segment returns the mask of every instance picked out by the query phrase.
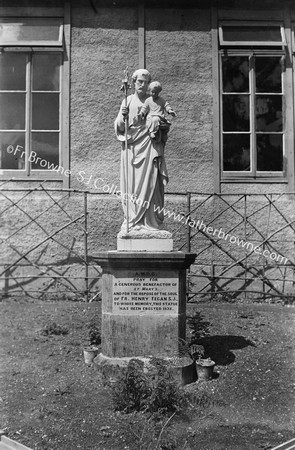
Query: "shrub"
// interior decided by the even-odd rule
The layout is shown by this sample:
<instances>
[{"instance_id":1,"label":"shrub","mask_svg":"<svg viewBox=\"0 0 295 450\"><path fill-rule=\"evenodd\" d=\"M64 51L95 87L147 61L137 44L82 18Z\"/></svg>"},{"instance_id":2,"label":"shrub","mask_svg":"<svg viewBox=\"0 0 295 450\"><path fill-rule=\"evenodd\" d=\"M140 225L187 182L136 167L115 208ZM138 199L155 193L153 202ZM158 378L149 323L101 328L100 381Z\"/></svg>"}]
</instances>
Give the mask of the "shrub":
<instances>
[{"instance_id":1,"label":"shrub","mask_svg":"<svg viewBox=\"0 0 295 450\"><path fill-rule=\"evenodd\" d=\"M97 326L97 322L95 318L92 318L89 324L88 325L88 334L90 345L100 345L101 343L101 334Z\"/></svg>"},{"instance_id":2,"label":"shrub","mask_svg":"<svg viewBox=\"0 0 295 450\"><path fill-rule=\"evenodd\" d=\"M155 367L155 374L150 378L150 382L151 394L147 401L147 411L152 413L156 412L165 413L174 412L180 409L185 403L185 398L183 393L173 379L171 372L167 368L164 362L160 360L154 361Z\"/></svg>"},{"instance_id":3,"label":"shrub","mask_svg":"<svg viewBox=\"0 0 295 450\"><path fill-rule=\"evenodd\" d=\"M112 394L112 399L116 410L123 411L128 413L134 411L145 411L153 414L158 413L163 414L176 411L185 405L185 396L173 379L171 374L168 370L163 361L157 360L154 364L154 371L149 374L145 374L143 370L143 362L133 358L129 363L125 374L114 384Z\"/></svg>"},{"instance_id":4,"label":"shrub","mask_svg":"<svg viewBox=\"0 0 295 450\"><path fill-rule=\"evenodd\" d=\"M68 334L69 331L68 328L60 326L54 322L51 322L53 323L47 325L41 330L41 334L44 335L63 335Z\"/></svg>"},{"instance_id":5,"label":"shrub","mask_svg":"<svg viewBox=\"0 0 295 450\"><path fill-rule=\"evenodd\" d=\"M187 316L187 323L190 330L190 333L192 337L192 343L197 343L200 339L209 335L210 334L209 330L210 324L211 323L205 320L204 319L202 313L201 313L197 311L195 313L189 316Z\"/></svg>"},{"instance_id":6,"label":"shrub","mask_svg":"<svg viewBox=\"0 0 295 450\"><path fill-rule=\"evenodd\" d=\"M143 371L143 363L140 361L135 359L131 359L128 365L126 373L117 381L113 384L112 398L115 408L115 410L122 411L127 413L144 409L145 404L145 400L149 397L151 393L148 378Z\"/></svg>"}]
</instances>

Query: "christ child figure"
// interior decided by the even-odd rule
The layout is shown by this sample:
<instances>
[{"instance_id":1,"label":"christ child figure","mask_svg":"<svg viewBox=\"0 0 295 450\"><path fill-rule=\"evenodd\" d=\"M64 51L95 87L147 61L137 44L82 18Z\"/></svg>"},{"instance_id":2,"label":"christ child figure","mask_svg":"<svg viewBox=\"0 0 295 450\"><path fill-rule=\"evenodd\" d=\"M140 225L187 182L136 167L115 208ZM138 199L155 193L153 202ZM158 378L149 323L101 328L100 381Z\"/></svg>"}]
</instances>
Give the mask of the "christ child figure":
<instances>
[{"instance_id":1,"label":"christ child figure","mask_svg":"<svg viewBox=\"0 0 295 450\"><path fill-rule=\"evenodd\" d=\"M159 137L165 145L168 137L167 134L169 130L171 123L166 119L165 114L166 113L176 117L176 114L169 104L164 98L159 95L162 90L162 86L157 80L149 84L149 92L151 96L146 99L142 108L140 112L143 119L147 116L147 126L149 130L151 139L156 139L156 136L160 128L162 137Z\"/></svg>"}]
</instances>

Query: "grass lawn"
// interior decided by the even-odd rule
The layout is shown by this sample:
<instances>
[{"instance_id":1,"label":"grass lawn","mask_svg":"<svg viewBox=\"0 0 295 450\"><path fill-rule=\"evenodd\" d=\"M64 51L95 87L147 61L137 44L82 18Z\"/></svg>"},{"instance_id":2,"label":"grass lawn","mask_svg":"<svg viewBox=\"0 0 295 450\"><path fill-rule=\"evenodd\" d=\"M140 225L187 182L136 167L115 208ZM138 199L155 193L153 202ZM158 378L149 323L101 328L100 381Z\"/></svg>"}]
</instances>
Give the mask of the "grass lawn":
<instances>
[{"instance_id":1,"label":"grass lawn","mask_svg":"<svg viewBox=\"0 0 295 450\"><path fill-rule=\"evenodd\" d=\"M270 449L274 446L295 437L295 357L295 308L273 305L227 304L207 303L188 305L188 315L197 314L199 325L207 328L208 334L201 340L207 352L216 363L214 380L206 382L196 382L184 388L191 394L191 403L185 410L175 414L166 425L169 416L154 419L142 413L125 414L114 411L109 389L101 378L95 365L88 366L84 363L82 349L88 342L89 323L94 320L100 325L100 302L87 303L63 301L33 301L22 298L10 298L1 301L0 399L1 411L0 428L4 429L8 436L36 450L104 450L156 450L192 449L201 450L231 450ZM43 332L54 323L63 327L68 333L56 335Z\"/></svg>"}]
</instances>

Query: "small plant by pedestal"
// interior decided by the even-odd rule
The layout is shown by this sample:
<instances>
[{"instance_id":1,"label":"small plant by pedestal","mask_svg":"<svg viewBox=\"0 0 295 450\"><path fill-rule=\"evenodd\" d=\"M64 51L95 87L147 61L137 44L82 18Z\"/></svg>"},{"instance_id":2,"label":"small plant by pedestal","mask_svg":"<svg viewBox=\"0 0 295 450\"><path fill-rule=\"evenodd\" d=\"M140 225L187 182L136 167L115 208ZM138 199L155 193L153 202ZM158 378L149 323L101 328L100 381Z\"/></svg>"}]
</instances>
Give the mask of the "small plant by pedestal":
<instances>
[{"instance_id":1,"label":"small plant by pedestal","mask_svg":"<svg viewBox=\"0 0 295 450\"><path fill-rule=\"evenodd\" d=\"M98 355L99 351L99 346L101 343L101 335L98 327L97 326L97 322L96 318L92 318L89 324L88 325L88 331L89 345L85 347L84 348L83 350L84 360L86 364L91 364L96 356Z\"/></svg>"}]
</instances>

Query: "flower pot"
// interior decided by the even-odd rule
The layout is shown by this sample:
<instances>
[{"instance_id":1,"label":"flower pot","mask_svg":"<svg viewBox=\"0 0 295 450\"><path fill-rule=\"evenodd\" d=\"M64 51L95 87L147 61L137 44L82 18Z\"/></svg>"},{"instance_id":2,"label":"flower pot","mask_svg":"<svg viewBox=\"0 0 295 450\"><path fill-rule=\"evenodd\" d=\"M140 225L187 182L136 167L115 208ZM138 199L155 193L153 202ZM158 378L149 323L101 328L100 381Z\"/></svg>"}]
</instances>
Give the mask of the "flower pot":
<instances>
[{"instance_id":1,"label":"flower pot","mask_svg":"<svg viewBox=\"0 0 295 450\"><path fill-rule=\"evenodd\" d=\"M96 356L98 355L99 349L96 347L87 347L83 349L84 360L86 364L91 364Z\"/></svg>"},{"instance_id":2,"label":"flower pot","mask_svg":"<svg viewBox=\"0 0 295 450\"><path fill-rule=\"evenodd\" d=\"M209 358L207 359L200 359L196 361L196 369L199 382L200 381L207 381L212 379L213 377L213 372L215 364L216 363Z\"/></svg>"}]
</instances>

